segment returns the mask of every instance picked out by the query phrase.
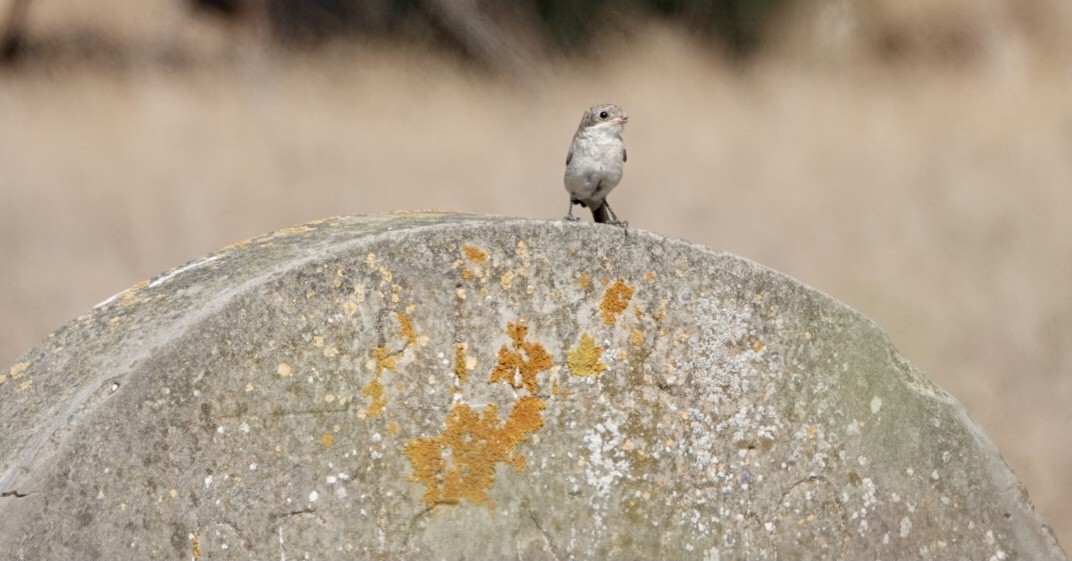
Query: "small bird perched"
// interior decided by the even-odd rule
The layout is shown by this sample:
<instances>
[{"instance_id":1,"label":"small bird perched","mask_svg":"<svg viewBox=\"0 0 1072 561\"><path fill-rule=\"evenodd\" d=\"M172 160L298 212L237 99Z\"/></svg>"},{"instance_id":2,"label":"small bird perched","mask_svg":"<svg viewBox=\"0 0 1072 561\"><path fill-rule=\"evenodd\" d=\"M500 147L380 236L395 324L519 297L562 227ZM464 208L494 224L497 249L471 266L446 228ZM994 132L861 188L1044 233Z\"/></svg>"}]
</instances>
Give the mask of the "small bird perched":
<instances>
[{"instance_id":1,"label":"small bird perched","mask_svg":"<svg viewBox=\"0 0 1072 561\"><path fill-rule=\"evenodd\" d=\"M577 220L572 213L573 205L578 204L591 210L595 222L626 226L625 221L619 221L606 199L609 192L617 186L623 174L623 166L627 156L622 136L623 128L628 119L620 106L613 104L604 104L591 107L585 112L574 136L566 162L564 185L570 196L569 212L565 220Z\"/></svg>"}]
</instances>

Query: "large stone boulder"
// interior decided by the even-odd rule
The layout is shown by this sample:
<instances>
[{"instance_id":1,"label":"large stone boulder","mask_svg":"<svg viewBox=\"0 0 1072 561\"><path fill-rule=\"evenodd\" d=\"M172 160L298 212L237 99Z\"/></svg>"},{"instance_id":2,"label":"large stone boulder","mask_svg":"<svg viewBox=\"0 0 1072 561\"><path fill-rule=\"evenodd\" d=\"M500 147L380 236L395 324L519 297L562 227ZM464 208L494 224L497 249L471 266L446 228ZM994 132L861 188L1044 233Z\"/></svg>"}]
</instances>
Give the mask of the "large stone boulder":
<instances>
[{"instance_id":1,"label":"large stone boulder","mask_svg":"<svg viewBox=\"0 0 1072 561\"><path fill-rule=\"evenodd\" d=\"M689 559L806 558L1061 559L1065 556L993 445L959 405L901 356L877 326L849 308L785 276L738 257L645 232L598 225L449 214L413 213L327 220L245 241L131 288L67 325L0 374L0 550L5 558L422 558L640 558Z\"/></svg>"}]
</instances>

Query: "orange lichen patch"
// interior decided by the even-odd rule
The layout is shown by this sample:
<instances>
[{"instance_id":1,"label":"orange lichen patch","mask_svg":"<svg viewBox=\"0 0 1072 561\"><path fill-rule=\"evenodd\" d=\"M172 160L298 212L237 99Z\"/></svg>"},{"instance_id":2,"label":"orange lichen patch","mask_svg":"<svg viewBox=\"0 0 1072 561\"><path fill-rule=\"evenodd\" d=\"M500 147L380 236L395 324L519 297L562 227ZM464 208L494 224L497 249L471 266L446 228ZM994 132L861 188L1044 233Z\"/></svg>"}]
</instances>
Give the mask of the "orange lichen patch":
<instances>
[{"instance_id":1,"label":"orange lichen patch","mask_svg":"<svg viewBox=\"0 0 1072 561\"><path fill-rule=\"evenodd\" d=\"M384 397L384 387L378 377L370 380L362 389L362 394L372 399L365 413L368 416L377 416L382 414L386 400Z\"/></svg>"},{"instance_id":2,"label":"orange lichen patch","mask_svg":"<svg viewBox=\"0 0 1072 561\"><path fill-rule=\"evenodd\" d=\"M590 276L586 272L582 272L578 280L578 283L582 289L589 290L592 286L592 282Z\"/></svg>"},{"instance_id":3,"label":"orange lichen patch","mask_svg":"<svg viewBox=\"0 0 1072 561\"><path fill-rule=\"evenodd\" d=\"M464 383L468 381L466 358L465 351L466 347L466 343L456 343L455 358L453 370L458 379L459 383Z\"/></svg>"},{"instance_id":4,"label":"orange lichen patch","mask_svg":"<svg viewBox=\"0 0 1072 561\"><path fill-rule=\"evenodd\" d=\"M384 345L376 346L372 351L372 355L375 361L376 376L379 377L385 369L389 370L393 372L397 370L397 362L400 355L391 351Z\"/></svg>"},{"instance_id":5,"label":"orange lichen patch","mask_svg":"<svg viewBox=\"0 0 1072 561\"><path fill-rule=\"evenodd\" d=\"M314 230L314 228L310 226L306 225L298 226L284 228L276 231L273 235L287 235L306 232Z\"/></svg>"},{"instance_id":6,"label":"orange lichen patch","mask_svg":"<svg viewBox=\"0 0 1072 561\"><path fill-rule=\"evenodd\" d=\"M527 244L524 240L519 240L517 244L516 251L516 255L520 258L522 263L522 267L526 269L531 266L531 261Z\"/></svg>"},{"instance_id":7,"label":"orange lichen patch","mask_svg":"<svg viewBox=\"0 0 1072 561\"><path fill-rule=\"evenodd\" d=\"M754 343L753 346L753 350L756 352L760 352L765 347L765 343L761 340L757 339Z\"/></svg>"},{"instance_id":8,"label":"orange lichen patch","mask_svg":"<svg viewBox=\"0 0 1072 561\"><path fill-rule=\"evenodd\" d=\"M134 301L141 290L149 286L150 282L149 280L142 280L121 293L120 296L120 300L124 303L128 304Z\"/></svg>"},{"instance_id":9,"label":"orange lichen patch","mask_svg":"<svg viewBox=\"0 0 1072 561\"><path fill-rule=\"evenodd\" d=\"M457 504L463 499L476 504L491 504L487 492L494 483L494 472L497 463L509 463L519 470L525 466L525 459L515 448L543 425L542 413L545 403L536 397L525 396L516 401L504 423L500 420L498 408L490 403L481 414L464 402L456 403L447 415L445 427L439 436L417 438L406 443L405 451L413 470L413 479L425 485L426 489L422 497L431 509L440 504Z\"/></svg>"},{"instance_id":10,"label":"orange lichen patch","mask_svg":"<svg viewBox=\"0 0 1072 561\"><path fill-rule=\"evenodd\" d=\"M372 399L364 415L375 416L381 414L386 401L384 394L384 387L380 379L385 369L393 372L397 371L397 364L400 353L394 353L384 345L376 346L371 352L372 356L371 363L375 370L374 376L362 389L362 394Z\"/></svg>"},{"instance_id":11,"label":"orange lichen patch","mask_svg":"<svg viewBox=\"0 0 1072 561\"><path fill-rule=\"evenodd\" d=\"M632 328L629 340L632 345L637 346L642 346L645 342L645 338L643 333L638 328Z\"/></svg>"},{"instance_id":12,"label":"orange lichen patch","mask_svg":"<svg viewBox=\"0 0 1072 561\"><path fill-rule=\"evenodd\" d=\"M617 316L621 314L627 307L634 293L634 289L628 285L619 277L606 291L600 305L604 321L607 325L611 325L615 324Z\"/></svg>"},{"instance_id":13,"label":"orange lichen patch","mask_svg":"<svg viewBox=\"0 0 1072 561\"><path fill-rule=\"evenodd\" d=\"M464 255L467 259L483 267L487 265L487 252L479 247L468 244L463 244L461 248Z\"/></svg>"},{"instance_id":14,"label":"orange lichen patch","mask_svg":"<svg viewBox=\"0 0 1072 561\"><path fill-rule=\"evenodd\" d=\"M515 274L513 271L506 271L501 275L500 280L500 284L503 290L510 290Z\"/></svg>"},{"instance_id":15,"label":"orange lichen patch","mask_svg":"<svg viewBox=\"0 0 1072 561\"><path fill-rule=\"evenodd\" d=\"M608 368L601 360L604 350L595 344L594 339L587 333L583 333L576 346L567 353L567 363L571 371L574 375L585 376L591 376L598 375Z\"/></svg>"},{"instance_id":16,"label":"orange lichen patch","mask_svg":"<svg viewBox=\"0 0 1072 561\"><path fill-rule=\"evenodd\" d=\"M400 326L399 331L399 335L405 337L407 341L406 346L413 346L417 341L417 335L411 319L406 313L396 311L395 314Z\"/></svg>"},{"instance_id":17,"label":"orange lichen patch","mask_svg":"<svg viewBox=\"0 0 1072 561\"><path fill-rule=\"evenodd\" d=\"M553 365L552 358L540 343L524 341L528 328L523 322L515 323L509 322L507 326L507 334L512 338L512 349L504 345L499 350L498 361L489 378L489 382L501 381L509 384L515 388L519 388L523 385L531 393L536 393L537 389L536 377L539 372L550 369Z\"/></svg>"},{"instance_id":18,"label":"orange lichen patch","mask_svg":"<svg viewBox=\"0 0 1072 561\"><path fill-rule=\"evenodd\" d=\"M30 363L28 362L19 362L12 366L9 370L7 375L0 374L0 384L5 383L9 378L12 380L18 379L24 376L25 370L29 367Z\"/></svg>"},{"instance_id":19,"label":"orange lichen patch","mask_svg":"<svg viewBox=\"0 0 1072 561\"><path fill-rule=\"evenodd\" d=\"M200 536L199 531L194 533L193 533L191 541L191 550L192 558L196 561L200 561L201 557Z\"/></svg>"},{"instance_id":20,"label":"orange lichen patch","mask_svg":"<svg viewBox=\"0 0 1072 561\"><path fill-rule=\"evenodd\" d=\"M648 270L645 275L645 279L650 282L654 281L656 278L656 273L652 270Z\"/></svg>"},{"instance_id":21,"label":"orange lichen patch","mask_svg":"<svg viewBox=\"0 0 1072 561\"><path fill-rule=\"evenodd\" d=\"M321 443L324 448L331 448L334 444L334 439L333 435L329 432L325 431L321 438Z\"/></svg>"},{"instance_id":22,"label":"orange lichen patch","mask_svg":"<svg viewBox=\"0 0 1072 561\"><path fill-rule=\"evenodd\" d=\"M377 263L377 256L373 251L367 254L365 261L367 266L376 270L380 275L383 282L391 282L393 279L393 273L384 266Z\"/></svg>"}]
</instances>

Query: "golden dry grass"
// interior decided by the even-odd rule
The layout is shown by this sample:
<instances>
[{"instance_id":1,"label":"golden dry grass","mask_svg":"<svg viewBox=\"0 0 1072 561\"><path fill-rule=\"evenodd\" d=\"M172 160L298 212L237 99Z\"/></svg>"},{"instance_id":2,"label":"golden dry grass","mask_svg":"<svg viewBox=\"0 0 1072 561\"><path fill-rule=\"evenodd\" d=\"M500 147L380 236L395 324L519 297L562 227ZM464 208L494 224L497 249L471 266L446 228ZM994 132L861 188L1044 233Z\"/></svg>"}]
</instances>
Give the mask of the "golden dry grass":
<instances>
[{"instance_id":1,"label":"golden dry grass","mask_svg":"<svg viewBox=\"0 0 1072 561\"><path fill-rule=\"evenodd\" d=\"M875 319L909 358L964 403L999 446L1064 544L1072 543L1072 407L1072 74L1069 65L1029 53L1020 59L986 58L982 64L886 67L854 62L824 65L778 55L744 72L730 70L673 33L654 28L612 45L595 60L540 68L540 78L520 85L502 83L430 56L356 47L313 58L245 50L221 63L166 69L151 63L119 69L94 64L0 74L0 364L6 364L71 318L131 284L239 239L331 215L429 208L556 219L567 211L561 176L565 151L583 108L599 101L619 102L631 115L626 137L631 155L623 182L613 196L615 208L632 226L694 241L748 257L821 289Z\"/></svg>"}]
</instances>

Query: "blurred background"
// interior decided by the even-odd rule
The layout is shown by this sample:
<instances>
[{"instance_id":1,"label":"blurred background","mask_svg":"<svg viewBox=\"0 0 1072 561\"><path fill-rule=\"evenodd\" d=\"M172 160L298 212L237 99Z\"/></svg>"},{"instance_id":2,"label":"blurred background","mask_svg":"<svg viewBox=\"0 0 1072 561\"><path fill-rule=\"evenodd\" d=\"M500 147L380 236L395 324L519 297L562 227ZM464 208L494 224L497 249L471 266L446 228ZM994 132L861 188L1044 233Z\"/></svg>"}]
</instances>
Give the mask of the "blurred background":
<instances>
[{"instance_id":1,"label":"blurred background","mask_svg":"<svg viewBox=\"0 0 1072 561\"><path fill-rule=\"evenodd\" d=\"M328 216L429 208L559 220L568 208L561 177L569 142L586 106L619 102L631 117L625 136L630 154L624 179L612 197L615 209L631 226L693 241L743 256L798 278L875 319L913 362L963 403L996 443L1066 547L1072 543L1072 156L1072 4L1064 0L530 0L0 0L0 365L7 365L60 326L126 287L238 240Z\"/></svg>"}]
</instances>

